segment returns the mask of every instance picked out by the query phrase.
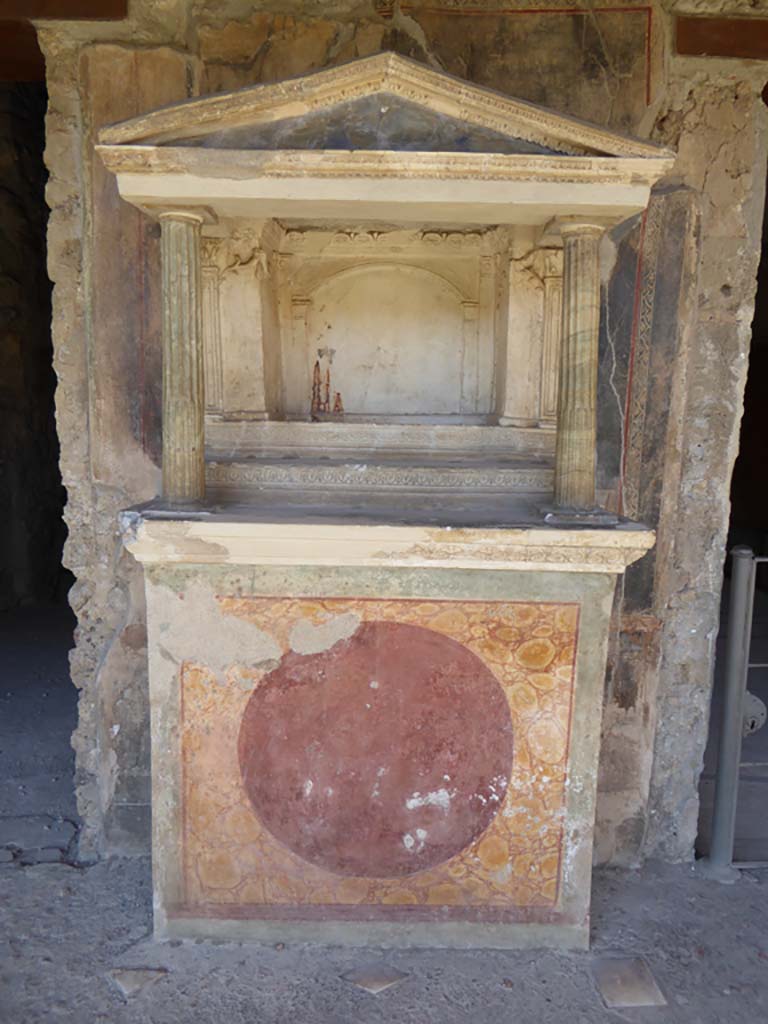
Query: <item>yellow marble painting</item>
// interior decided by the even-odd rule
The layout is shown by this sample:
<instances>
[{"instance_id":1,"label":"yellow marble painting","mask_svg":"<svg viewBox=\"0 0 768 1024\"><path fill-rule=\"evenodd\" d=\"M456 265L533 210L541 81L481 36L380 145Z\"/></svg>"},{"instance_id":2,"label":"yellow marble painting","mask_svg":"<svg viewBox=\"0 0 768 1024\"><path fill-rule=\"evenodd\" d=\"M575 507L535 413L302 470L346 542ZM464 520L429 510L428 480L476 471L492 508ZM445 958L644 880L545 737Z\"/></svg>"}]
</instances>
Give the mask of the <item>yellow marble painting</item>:
<instances>
[{"instance_id":1,"label":"yellow marble painting","mask_svg":"<svg viewBox=\"0 0 768 1024\"><path fill-rule=\"evenodd\" d=\"M260 908L294 907L379 908L447 908L510 911L522 920L541 920L557 908L567 781L567 765L579 619L578 604L399 599L218 597L223 612L247 620L272 636L286 653L294 625L302 619L316 625L352 613L362 622L413 624L457 641L482 660L501 686L509 710L515 742L506 791L493 820L475 840L445 862L395 878L340 875L304 859L275 838L257 816L245 790L238 758L238 735L248 700L274 666L231 665L223 679L202 664L184 663L179 677L182 690L182 850L185 910L203 914L257 915Z\"/></svg>"}]
</instances>

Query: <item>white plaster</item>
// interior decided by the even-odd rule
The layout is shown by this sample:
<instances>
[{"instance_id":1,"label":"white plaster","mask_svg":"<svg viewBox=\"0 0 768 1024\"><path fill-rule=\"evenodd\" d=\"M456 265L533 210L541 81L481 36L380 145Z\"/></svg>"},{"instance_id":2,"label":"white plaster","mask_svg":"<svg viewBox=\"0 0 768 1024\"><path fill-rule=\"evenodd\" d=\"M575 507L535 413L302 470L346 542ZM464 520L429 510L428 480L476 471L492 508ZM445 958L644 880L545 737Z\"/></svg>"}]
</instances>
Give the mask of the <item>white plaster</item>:
<instances>
[{"instance_id":1,"label":"white plaster","mask_svg":"<svg viewBox=\"0 0 768 1024\"><path fill-rule=\"evenodd\" d=\"M415 831L415 839L413 834L408 833L403 836L403 844L408 851L412 853L420 853L424 848L428 833L425 829L417 828Z\"/></svg>"},{"instance_id":2,"label":"white plaster","mask_svg":"<svg viewBox=\"0 0 768 1024\"><path fill-rule=\"evenodd\" d=\"M305 655L316 654L328 650L340 641L350 638L357 630L361 621L359 615L349 612L340 615L331 617L323 622L316 624L307 619L302 619L297 622L292 629L289 638L290 647L296 653Z\"/></svg>"},{"instance_id":3,"label":"white plaster","mask_svg":"<svg viewBox=\"0 0 768 1024\"><path fill-rule=\"evenodd\" d=\"M455 794L455 790L450 792L445 788L441 788L422 795L420 792L414 792L411 797L406 800L405 805L407 809L411 810L427 806L436 806L441 808L447 812L449 808L451 799Z\"/></svg>"},{"instance_id":4,"label":"white plaster","mask_svg":"<svg viewBox=\"0 0 768 1024\"><path fill-rule=\"evenodd\" d=\"M504 423L520 427L538 425L540 403L544 300L544 284L527 269L525 260L510 263L507 293L508 313L506 319L508 337L501 343L506 346L505 372L500 383L499 403Z\"/></svg>"},{"instance_id":5,"label":"white plaster","mask_svg":"<svg viewBox=\"0 0 768 1024\"><path fill-rule=\"evenodd\" d=\"M443 179L437 177L444 168L434 168L433 154L424 154L432 163L424 176L422 154L404 153L403 179L380 173L380 167L368 152L358 151L344 165L335 152L303 152L304 177L280 177L291 168L289 154L229 151L218 163L215 151L201 153L190 147L180 152L184 170L146 172L147 158L140 172L118 170L126 161L118 147L98 146L98 151L108 169L117 172L118 187L124 199L145 210L210 205L221 219L247 217L354 222L361 217L382 222L472 224L545 224L554 218L580 212L589 217L614 215L620 221L646 208L651 185L642 181L635 184L605 180L606 172L636 173L658 180L671 166L670 158L620 160L581 158L571 164L584 180L523 180L533 158L543 164L545 158L503 157L504 165L484 154L462 154L462 169ZM484 162L498 165L498 173L494 180L480 180ZM236 163L242 177L227 177L224 169ZM267 160L272 161L267 174L263 171ZM158 164L161 168L164 154L158 153Z\"/></svg>"},{"instance_id":6,"label":"white plaster","mask_svg":"<svg viewBox=\"0 0 768 1024\"><path fill-rule=\"evenodd\" d=\"M601 238L599 252L599 260L601 284L605 287L609 286L618 255L618 247L607 231Z\"/></svg>"},{"instance_id":7,"label":"white plaster","mask_svg":"<svg viewBox=\"0 0 768 1024\"><path fill-rule=\"evenodd\" d=\"M502 798L505 793L507 784L507 779L504 775L500 775L493 778L489 784L489 788L491 793L488 799L489 801L498 803Z\"/></svg>"},{"instance_id":8,"label":"white plaster","mask_svg":"<svg viewBox=\"0 0 768 1024\"><path fill-rule=\"evenodd\" d=\"M232 267L222 274L219 287L219 311L222 321L224 343L222 347L223 379L223 409L229 415L262 416L266 414L265 398L261 292L253 265Z\"/></svg>"},{"instance_id":9,"label":"white plaster","mask_svg":"<svg viewBox=\"0 0 768 1024\"><path fill-rule=\"evenodd\" d=\"M330 378L330 402L339 392L346 416L415 416L472 414L490 406L491 375L483 382L480 398L465 410L462 403L465 334L462 296L452 283L428 269L402 264L382 264L370 260L325 280L310 298L302 347L294 345L284 350L283 365L286 415L304 417L310 414L311 390L306 383L317 359L319 363L323 387L327 371ZM318 353L334 351L332 362Z\"/></svg>"},{"instance_id":10,"label":"white plaster","mask_svg":"<svg viewBox=\"0 0 768 1024\"><path fill-rule=\"evenodd\" d=\"M281 659L282 650L274 638L248 621L225 613L216 599L212 590L202 581L194 581L182 592L178 593L168 587L161 587L164 596L156 641L161 654L177 664L186 661L204 665L216 674L218 682L223 683L227 669L234 664L256 665Z\"/></svg>"},{"instance_id":11,"label":"white plaster","mask_svg":"<svg viewBox=\"0 0 768 1024\"><path fill-rule=\"evenodd\" d=\"M311 779L307 779L304 784L303 791L305 797L309 797L313 789L313 782Z\"/></svg>"},{"instance_id":12,"label":"white plaster","mask_svg":"<svg viewBox=\"0 0 768 1024\"><path fill-rule=\"evenodd\" d=\"M382 766L377 769L377 780L372 791L372 797L377 798L380 794L380 781L383 776L387 773L388 769L386 766Z\"/></svg>"}]
</instances>

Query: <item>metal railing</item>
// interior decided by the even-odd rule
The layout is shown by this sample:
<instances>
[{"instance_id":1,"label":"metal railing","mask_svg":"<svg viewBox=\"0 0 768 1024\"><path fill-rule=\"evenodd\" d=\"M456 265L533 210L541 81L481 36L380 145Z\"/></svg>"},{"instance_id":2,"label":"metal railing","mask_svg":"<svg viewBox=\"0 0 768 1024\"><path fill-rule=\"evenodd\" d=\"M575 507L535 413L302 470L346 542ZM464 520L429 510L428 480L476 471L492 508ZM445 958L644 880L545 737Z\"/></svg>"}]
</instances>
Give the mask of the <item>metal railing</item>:
<instances>
[{"instance_id":1,"label":"metal railing","mask_svg":"<svg viewBox=\"0 0 768 1024\"><path fill-rule=\"evenodd\" d=\"M768 557L755 556L751 548L740 546L731 550L732 568L726 649L724 699L715 789L709 856L699 863L713 876L730 882L739 870L768 866L768 861L733 861L737 807L748 674L751 669L768 667L768 663L750 661L751 640L757 566L768 561Z\"/></svg>"}]
</instances>

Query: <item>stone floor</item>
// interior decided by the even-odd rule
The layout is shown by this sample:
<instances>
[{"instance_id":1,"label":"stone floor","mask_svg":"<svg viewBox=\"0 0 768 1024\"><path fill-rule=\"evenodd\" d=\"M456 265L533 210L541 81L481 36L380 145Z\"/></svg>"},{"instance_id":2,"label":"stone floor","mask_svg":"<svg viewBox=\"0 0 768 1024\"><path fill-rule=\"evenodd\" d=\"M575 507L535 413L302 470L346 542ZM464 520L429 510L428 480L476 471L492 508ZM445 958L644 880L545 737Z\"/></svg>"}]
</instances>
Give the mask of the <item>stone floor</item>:
<instances>
[{"instance_id":1,"label":"stone floor","mask_svg":"<svg viewBox=\"0 0 768 1024\"><path fill-rule=\"evenodd\" d=\"M112 860L87 868L71 866L73 847L59 836L75 829L68 736L74 720L75 695L67 682L65 654L70 623L59 614L0 616L0 634L5 670L0 691L0 826L19 837L22 820L35 846L0 844L11 855L0 866L0 1024L215 1024L372 1024L392 1021L449 1024L518 1021L532 1024L626 1022L676 1024L757 1024L768 1021L768 872L746 872L735 886L721 886L702 879L688 866L649 866L640 872L598 871L595 877L592 950L589 954L426 950L386 952L292 944L271 946L151 941L150 869L146 859ZM594 976L607 957L644 958L668 1005L630 1009L607 1009ZM357 987L343 975L358 968L398 970L405 977L377 995Z\"/></svg>"},{"instance_id":2,"label":"stone floor","mask_svg":"<svg viewBox=\"0 0 768 1024\"><path fill-rule=\"evenodd\" d=\"M69 680L68 651L71 645L74 619L69 609L60 605L41 608L25 608L0 614L0 649L3 658L0 679L0 862L15 860L23 862L70 860L76 856L77 815L73 787L74 756L69 739L77 721L77 692Z\"/></svg>"},{"instance_id":3,"label":"stone floor","mask_svg":"<svg viewBox=\"0 0 768 1024\"><path fill-rule=\"evenodd\" d=\"M84 870L61 865L0 867L0 1021L24 1024L289 1024L372 1024L391 1021L445 1024L507 1022L587 1024L621 1021L678 1024L762 1024L768 1017L768 878L748 874L732 888L700 880L687 867L665 867L630 873L600 872L596 878L592 953L566 955L543 951L511 952L422 950L389 952L292 944L270 946L181 942L157 944L150 941L150 873L144 859L103 863ZM594 968L605 955L644 957L668 1003L665 1007L613 1010L605 1008L594 979ZM406 978L376 996L341 977L353 968L385 966L399 970Z\"/></svg>"}]
</instances>

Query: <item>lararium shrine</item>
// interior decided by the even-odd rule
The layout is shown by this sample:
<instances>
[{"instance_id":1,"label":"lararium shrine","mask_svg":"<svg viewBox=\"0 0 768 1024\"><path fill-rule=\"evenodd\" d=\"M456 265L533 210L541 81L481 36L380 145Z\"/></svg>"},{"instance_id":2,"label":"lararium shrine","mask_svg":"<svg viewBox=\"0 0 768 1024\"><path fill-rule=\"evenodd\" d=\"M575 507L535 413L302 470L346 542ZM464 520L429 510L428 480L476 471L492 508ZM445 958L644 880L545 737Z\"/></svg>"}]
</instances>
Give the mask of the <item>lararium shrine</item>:
<instances>
[{"instance_id":1,"label":"lararium shrine","mask_svg":"<svg viewBox=\"0 0 768 1024\"><path fill-rule=\"evenodd\" d=\"M655 541L650 530L599 509L595 488L601 236L646 207L651 188L673 165L670 151L463 82L388 52L293 80L177 104L102 130L99 150L124 199L160 223L162 255L163 331L163 495L123 514L124 543L145 568L149 627L155 928L158 935L251 938L291 937L384 945L584 946L588 941L593 822L607 636L616 579Z\"/></svg>"}]
</instances>

